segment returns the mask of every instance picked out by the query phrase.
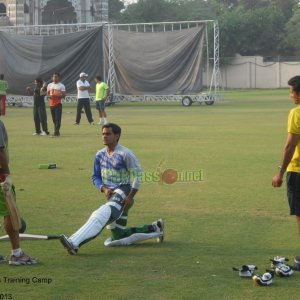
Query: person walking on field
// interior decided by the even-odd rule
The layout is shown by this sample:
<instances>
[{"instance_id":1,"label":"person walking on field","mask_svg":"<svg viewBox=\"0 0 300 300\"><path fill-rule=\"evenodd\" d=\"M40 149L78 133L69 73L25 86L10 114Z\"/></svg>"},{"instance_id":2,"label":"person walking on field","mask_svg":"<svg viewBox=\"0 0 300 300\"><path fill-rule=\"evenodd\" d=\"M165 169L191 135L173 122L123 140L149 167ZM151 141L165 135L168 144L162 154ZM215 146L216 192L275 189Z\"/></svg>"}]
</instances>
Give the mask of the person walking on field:
<instances>
[{"instance_id":1,"label":"person walking on field","mask_svg":"<svg viewBox=\"0 0 300 300\"><path fill-rule=\"evenodd\" d=\"M290 209L290 215L295 215L297 223L299 235L300 235L300 76L295 76L288 81L288 85L290 86L290 96L296 107L291 110L288 117L287 138L280 165L277 174L272 178L272 187L281 187L283 182L283 176L287 170L286 179L288 201ZM300 271L300 256L296 256L295 261L294 270Z\"/></svg>"},{"instance_id":2,"label":"person walking on field","mask_svg":"<svg viewBox=\"0 0 300 300\"><path fill-rule=\"evenodd\" d=\"M52 83L48 84L47 89L47 95L50 101L49 100L51 114L54 125L54 132L53 137L58 137L60 136L60 132L62 113L62 99L64 99L66 95L66 91L65 87L60 81L60 74L56 72L56 73L53 74L52 79Z\"/></svg>"},{"instance_id":3,"label":"person walking on field","mask_svg":"<svg viewBox=\"0 0 300 300\"><path fill-rule=\"evenodd\" d=\"M107 119L107 115L105 111L105 103L108 98L110 93L109 87L104 81L103 83L102 77L98 75L95 80L96 80L96 109L98 110L99 116L99 120L100 118L98 125L104 125L108 123Z\"/></svg>"},{"instance_id":4,"label":"person walking on field","mask_svg":"<svg viewBox=\"0 0 300 300\"><path fill-rule=\"evenodd\" d=\"M45 136L49 135L48 127L47 122L47 116L45 102L45 97L47 89L46 81L45 83L42 79L43 78L36 78L34 82L34 88L28 87L27 86L27 91L29 95L33 95L34 103L33 112L35 127L35 133L32 134L36 136L42 135L40 136ZM41 130L41 124L42 125L43 133Z\"/></svg>"},{"instance_id":5,"label":"person walking on field","mask_svg":"<svg viewBox=\"0 0 300 300\"><path fill-rule=\"evenodd\" d=\"M81 78L77 81L77 84L78 96L76 121L75 121L74 125L78 125L80 124L81 116L82 109L84 108L85 113L89 123L92 125L94 124L90 104L90 98L89 94L90 86L89 82L86 79L88 75L86 73L82 72L79 77Z\"/></svg>"}]
</instances>

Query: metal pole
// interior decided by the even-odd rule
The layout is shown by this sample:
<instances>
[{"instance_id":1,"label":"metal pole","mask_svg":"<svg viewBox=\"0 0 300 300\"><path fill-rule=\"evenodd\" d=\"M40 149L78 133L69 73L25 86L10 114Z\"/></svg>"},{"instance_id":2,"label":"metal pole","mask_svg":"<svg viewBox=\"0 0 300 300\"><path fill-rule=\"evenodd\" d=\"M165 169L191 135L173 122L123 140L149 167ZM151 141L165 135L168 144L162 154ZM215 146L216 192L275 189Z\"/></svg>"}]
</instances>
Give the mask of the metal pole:
<instances>
[{"instance_id":1,"label":"metal pole","mask_svg":"<svg viewBox=\"0 0 300 300\"><path fill-rule=\"evenodd\" d=\"M208 32L208 23L206 23L206 46L207 58L207 62L206 62L207 64L206 69L207 67L206 75L207 73L206 85L208 90L209 83L210 73L210 64L209 53L209 49Z\"/></svg>"},{"instance_id":2,"label":"metal pole","mask_svg":"<svg viewBox=\"0 0 300 300\"><path fill-rule=\"evenodd\" d=\"M108 35L109 53L108 52L109 60L109 66L108 77L107 81L109 82L110 90L112 94L115 94L115 76L114 57L114 52L113 33L113 26L109 24L107 25L108 29Z\"/></svg>"},{"instance_id":3,"label":"metal pole","mask_svg":"<svg viewBox=\"0 0 300 300\"><path fill-rule=\"evenodd\" d=\"M210 90L209 88L210 94L212 89L214 86L214 93L216 94L219 92L220 80L219 58L219 30L218 21L214 21L214 66L213 73L211 81Z\"/></svg>"}]
</instances>

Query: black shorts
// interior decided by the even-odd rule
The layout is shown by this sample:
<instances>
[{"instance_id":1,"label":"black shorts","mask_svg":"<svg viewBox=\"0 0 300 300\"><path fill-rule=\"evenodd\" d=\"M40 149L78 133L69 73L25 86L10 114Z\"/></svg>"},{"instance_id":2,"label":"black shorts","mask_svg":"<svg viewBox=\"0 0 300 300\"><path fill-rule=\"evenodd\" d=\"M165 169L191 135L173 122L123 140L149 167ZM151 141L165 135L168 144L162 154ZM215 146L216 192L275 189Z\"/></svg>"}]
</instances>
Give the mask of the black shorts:
<instances>
[{"instance_id":1,"label":"black shorts","mask_svg":"<svg viewBox=\"0 0 300 300\"><path fill-rule=\"evenodd\" d=\"M96 109L99 110L104 111L105 109L105 100L96 100Z\"/></svg>"},{"instance_id":2,"label":"black shorts","mask_svg":"<svg viewBox=\"0 0 300 300\"><path fill-rule=\"evenodd\" d=\"M286 176L287 192L288 200L290 208L290 214L293 215L300 216L300 173L294 172L288 172Z\"/></svg>"}]
</instances>

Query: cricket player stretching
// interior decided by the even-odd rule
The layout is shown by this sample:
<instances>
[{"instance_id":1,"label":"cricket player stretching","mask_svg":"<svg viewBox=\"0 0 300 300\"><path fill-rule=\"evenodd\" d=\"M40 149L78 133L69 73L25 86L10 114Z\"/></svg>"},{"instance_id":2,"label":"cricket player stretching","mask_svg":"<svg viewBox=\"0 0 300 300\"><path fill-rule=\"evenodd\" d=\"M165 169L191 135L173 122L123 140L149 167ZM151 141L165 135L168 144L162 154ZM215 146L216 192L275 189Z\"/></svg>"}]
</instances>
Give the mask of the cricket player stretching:
<instances>
[{"instance_id":1,"label":"cricket player stretching","mask_svg":"<svg viewBox=\"0 0 300 300\"><path fill-rule=\"evenodd\" d=\"M164 222L160 219L154 222L150 225L146 225L139 227L130 227L126 228L127 222L128 211L133 204L135 196L139 188L140 184L139 177L142 171L139 163L132 151L118 144L121 133L121 129L117 124L110 123L102 126L102 137L103 143L106 147L97 152L94 164L94 170L92 178L94 185L106 195L107 202L92 213L90 217L82 227L69 238L64 235L61 235L60 241L70 254L75 255L78 251L79 247L98 236L106 225L111 229L112 237L106 240L104 244L107 246L129 245L145 239L156 238L161 242L163 239L163 232Z\"/></svg>"}]
</instances>

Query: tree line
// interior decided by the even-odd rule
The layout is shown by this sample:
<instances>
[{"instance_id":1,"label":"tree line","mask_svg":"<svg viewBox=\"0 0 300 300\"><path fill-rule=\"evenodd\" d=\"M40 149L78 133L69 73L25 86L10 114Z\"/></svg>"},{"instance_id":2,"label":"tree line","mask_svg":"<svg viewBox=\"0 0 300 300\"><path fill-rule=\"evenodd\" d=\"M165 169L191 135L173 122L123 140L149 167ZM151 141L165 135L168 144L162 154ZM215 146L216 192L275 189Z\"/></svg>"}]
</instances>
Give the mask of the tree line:
<instances>
[{"instance_id":1,"label":"tree line","mask_svg":"<svg viewBox=\"0 0 300 300\"><path fill-rule=\"evenodd\" d=\"M214 20L218 20L220 31L220 55L223 57L232 57L237 53L244 55L279 56L296 56L300 54L300 7L299 0L140 0L125 7L124 2L120 0L109 0L109 13L110 21L118 23L164 22L169 21Z\"/></svg>"}]
</instances>

